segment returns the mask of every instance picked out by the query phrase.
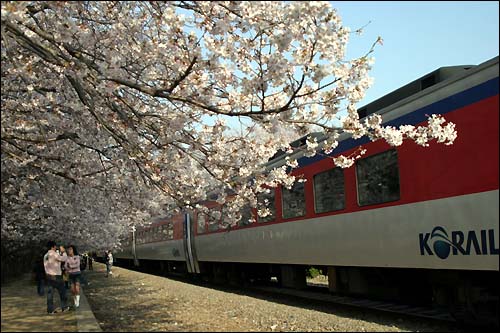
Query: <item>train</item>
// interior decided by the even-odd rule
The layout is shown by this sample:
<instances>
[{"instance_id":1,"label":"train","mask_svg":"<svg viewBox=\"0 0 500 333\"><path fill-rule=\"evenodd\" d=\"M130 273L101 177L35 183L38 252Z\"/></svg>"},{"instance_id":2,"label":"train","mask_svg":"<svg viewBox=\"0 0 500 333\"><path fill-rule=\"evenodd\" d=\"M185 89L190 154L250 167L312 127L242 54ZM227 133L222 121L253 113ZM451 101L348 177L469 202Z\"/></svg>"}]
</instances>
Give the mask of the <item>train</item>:
<instances>
[{"instance_id":1,"label":"train","mask_svg":"<svg viewBox=\"0 0 500 333\"><path fill-rule=\"evenodd\" d=\"M270 217L256 217L251 224L246 217L229 229L225 223L224 208L213 200L202 203L209 209L209 213L193 210L183 212L168 218L157 218L151 225L132 231L115 257L120 265L152 265L162 272L202 276L218 282L239 283L243 281L272 280L286 288L306 288L306 269L314 266L327 274L329 293L357 296L444 308L457 316L466 316L476 321L498 319L499 231L499 71L498 56L478 65L441 67L357 110L361 119L375 112L383 117L385 125L398 126L403 124L424 125L428 115L437 114L456 124L458 136L453 145L432 144L426 148L407 140L400 146L394 147L381 140L371 142L366 138L354 139L344 132L340 137L339 144L331 154L308 157L294 153L300 166L291 172L304 178L306 182L296 182L290 190L278 187L258 198L270 200ZM352 153L362 145L368 152L350 168L336 168L328 157ZM289 153L279 152L266 164L268 169L283 166ZM297 147L306 142L303 138L293 143ZM321 143L322 133L311 133ZM255 210L248 209L242 215L255 214Z\"/></svg>"}]
</instances>

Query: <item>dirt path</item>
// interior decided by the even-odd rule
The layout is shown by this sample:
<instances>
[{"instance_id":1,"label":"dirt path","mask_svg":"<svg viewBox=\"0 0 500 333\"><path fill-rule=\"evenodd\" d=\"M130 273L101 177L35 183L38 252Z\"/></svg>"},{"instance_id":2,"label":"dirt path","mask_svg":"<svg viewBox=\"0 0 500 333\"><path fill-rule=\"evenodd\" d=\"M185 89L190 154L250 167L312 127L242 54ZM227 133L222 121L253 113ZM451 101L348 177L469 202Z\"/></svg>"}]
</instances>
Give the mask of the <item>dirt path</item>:
<instances>
[{"instance_id":1,"label":"dirt path","mask_svg":"<svg viewBox=\"0 0 500 333\"><path fill-rule=\"evenodd\" d=\"M73 332L77 331L77 321L73 311L58 313L51 315L47 314L46 296L39 296L37 293L37 288L35 284L31 279L31 274L26 274L19 279L1 286L1 332L51 332L58 331ZM54 297L54 305L59 307L59 296L56 290ZM67 291L68 300L71 300L71 292Z\"/></svg>"}]
</instances>

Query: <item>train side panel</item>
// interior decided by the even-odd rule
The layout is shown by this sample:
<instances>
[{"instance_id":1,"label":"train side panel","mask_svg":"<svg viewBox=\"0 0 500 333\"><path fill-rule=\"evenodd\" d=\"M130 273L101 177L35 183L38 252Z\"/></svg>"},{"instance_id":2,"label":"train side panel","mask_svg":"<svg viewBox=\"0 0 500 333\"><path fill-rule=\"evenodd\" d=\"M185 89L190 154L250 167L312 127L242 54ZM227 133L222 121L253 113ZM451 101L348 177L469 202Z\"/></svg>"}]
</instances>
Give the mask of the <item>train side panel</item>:
<instances>
[{"instance_id":1,"label":"train side panel","mask_svg":"<svg viewBox=\"0 0 500 333\"><path fill-rule=\"evenodd\" d=\"M186 260L184 251L183 246L183 240L172 240L168 241L164 241L144 244L137 246L136 252L138 259L159 260L182 261Z\"/></svg>"},{"instance_id":2,"label":"train side panel","mask_svg":"<svg viewBox=\"0 0 500 333\"><path fill-rule=\"evenodd\" d=\"M372 210L277 224L200 236L195 239L199 262L208 261L295 264L338 266L390 267L409 268L493 270L499 270L498 253L499 235L498 218L498 190L403 205L393 206ZM454 237L458 239L463 236L462 247L464 254L458 248L456 253L451 246L449 256L441 259L435 252L435 244L441 239L430 236L436 226L441 226L447 233L450 240Z\"/></svg>"}]
</instances>

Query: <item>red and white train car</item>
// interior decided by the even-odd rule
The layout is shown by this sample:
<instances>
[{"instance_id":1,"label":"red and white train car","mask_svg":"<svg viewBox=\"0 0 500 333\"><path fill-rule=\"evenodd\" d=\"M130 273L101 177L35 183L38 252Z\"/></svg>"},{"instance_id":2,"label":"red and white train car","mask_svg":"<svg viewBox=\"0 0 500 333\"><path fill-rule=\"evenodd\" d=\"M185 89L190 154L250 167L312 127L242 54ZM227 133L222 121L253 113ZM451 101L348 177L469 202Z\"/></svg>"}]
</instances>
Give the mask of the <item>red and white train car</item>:
<instances>
[{"instance_id":1,"label":"red and white train car","mask_svg":"<svg viewBox=\"0 0 500 333\"><path fill-rule=\"evenodd\" d=\"M269 278L275 275L284 286L300 287L305 285L305 267L316 266L328 271L330 291L346 294L361 294L379 298L457 306L473 305L474 311L498 313L499 230L499 67L497 57L476 66L461 66L441 68L387 95L359 110L361 117L376 112L383 116L384 124L395 126L403 124L419 125L426 121L427 115L440 114L456 125L458 136L453 145L432 144L425 148L408 141L395 148L382 141L370 142L366 139L355 140L344 134L339 145L331 155L351 153L361 145L367 149L367 154L352 167L345 169L334 168L331 160L320 155L310 158L299 156L299 168L292 172L306 179L306 183L296 183L291 190L276 188L267 197L271 202L272 216L250 224L242 223L228 230L219 222L199 212L189 212L157 223L132 235L127 249L115 256L120 259L137 259L143 262L155 261L168 270L182 270L232 279L251 277ZM285 153L268 162L268 168L279 167L285 163ZM221 210L220 206L212 202L205 204L212 210Z\"/></svg>"}]
</instances>

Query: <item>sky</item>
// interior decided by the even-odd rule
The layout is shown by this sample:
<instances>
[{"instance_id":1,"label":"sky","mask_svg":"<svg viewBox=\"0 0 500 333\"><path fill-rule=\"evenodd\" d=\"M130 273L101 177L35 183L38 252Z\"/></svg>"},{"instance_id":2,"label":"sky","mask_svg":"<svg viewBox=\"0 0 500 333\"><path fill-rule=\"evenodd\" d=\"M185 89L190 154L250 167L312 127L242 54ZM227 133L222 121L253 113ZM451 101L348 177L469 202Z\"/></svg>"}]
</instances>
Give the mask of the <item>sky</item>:
<instances>
[{"instance_id":1,"label":"sky","mask_svg":"<svg viewBox=\"0 0 500 333\"><path fill-rule=\"evenodd\" d=\"M331 1L333 7L337 9L344 25L350 27L352 31L364 26L364 33L360 36L353 34L347 46L347 58L358 57L366 53L379 35L383 38L383 45L377 45L374 53L375 61L370 75L374 78L374 83L357 107L361 107L420 77L440 67L460 65L477 65L499 55L499 2L495 1L417 1Z\"/></svg>"},{"instance_id":2,"label":"sky","mask_svg":"<svg viewBox=\"0 0 500 333\"><path fill-rule=\"evenodd\" d=\"M354 59L366 54L379 35L383 41L383 45L377 44L375 50L371 55L376 60L369 75L374 79L373 85L367 90L365 98L356 105L359 108L441 67L464 65L478 65L499 55L499 1L329 1L337 10L343 25L355 30L364 26L362 36L352 33L347 46L346 59ZM233 129L240 129L240 122L234 118L226 118L228 126ZM215 118L207 116L203 120L208 124L213 124Z\"/></svg>"}]
</instances>

